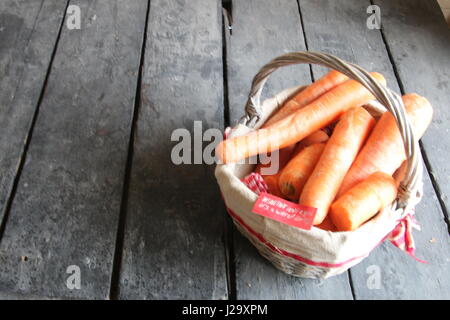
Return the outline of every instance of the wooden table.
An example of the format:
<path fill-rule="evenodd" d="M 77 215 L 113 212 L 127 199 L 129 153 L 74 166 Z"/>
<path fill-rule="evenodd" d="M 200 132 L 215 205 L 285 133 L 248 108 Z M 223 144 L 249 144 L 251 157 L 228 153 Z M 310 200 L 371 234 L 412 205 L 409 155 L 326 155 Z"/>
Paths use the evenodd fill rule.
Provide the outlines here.
<path fill-rule="evenodd" d="M 348 0 L 235 0 L 222 2 L 214 0 L 90 0 L 3 0 L 0 4 L 0 298 L 190 299 L 450 299 L 450 243 L 449 239 L 450 149 L 450 33 L 437 3 L 428 0 L 374 1 Z M 421 143 L 427 172 L 424 177 L 425 196 L 417 208 L 417 217 L 423 231 L 414 233 L 419 258 L 426 260 L 428 264 L 419 263 L 387 242 L 381 245 L 365 260 L 344 274 L 323 281 L 294 278 L 277 271 L 235 230 L 225 212 L 210 165 L 174 165 L 170 160 L 172 131 L 177 128 L 193 129 L 194 121 L 201 121 L 203 129 L 232 126 L 242 114 L 251 79 L 261 65 L 282 53 L 299 50 L 328 52 L 386 76 L 390 87 L 401 93 L 416 92 L 427 97 L 435 108 L 434 120 Z M 268 84 L 267 97 L 286 87 L 309 83 L 323 74 L 324 69 L 303 65 L 283 69 L 274 74 Z M 367 7 L 372 4 L 380 6 L 382 29 L 369 29 Z M 379 270 L 381 282 L 377 289 L 367 283 L 374 269 Z M 80 9 L 81 29 L 71 29 L 76 13 L 73 4 Z M 222 18 L 223 6 L 228 10 L 228 19 Z M 79 289 L 74 277 L 80 275 Z"/>

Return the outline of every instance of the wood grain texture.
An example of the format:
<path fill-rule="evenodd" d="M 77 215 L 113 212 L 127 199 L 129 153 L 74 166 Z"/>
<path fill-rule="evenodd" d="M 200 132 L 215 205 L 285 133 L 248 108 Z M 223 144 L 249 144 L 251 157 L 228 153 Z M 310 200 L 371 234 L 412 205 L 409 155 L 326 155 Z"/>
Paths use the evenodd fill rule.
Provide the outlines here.
<path fill-rule="evenodd" d="M 366 12 L 367 7 L 370 5 L 370 1 L 346 0 L 339 0 L 335 1 L 325 0 L 311 1 L 300 0 L 300 6 L 304 23 L 305 33 L 310 51 L 318 51 L 332 54 L 346 61 L 353 62 L 370 71 L 375 71 L 384 75 L 390 88 L 398 92 L 398 88 L 393 70 L 380 33 L 377 29 L 371 30 L 366 27 L 366 21 L 369 16 Z M 325 68 L 314 65 L 313 70 L 314 77 L 317 78 L 321 76 L 326 72 Z"/>
<path fill-rule="evenodd" d="M 430 181 L 429 176 L 425 174 L 424 181 L 424 198 L 416 208 L 416 218 L 421 227 L 421 231 L 413 230 L 413 236 L 417 248 L 415 256 L 428 262 L 424 264 L 419 262 L 386 241 L 361 263 L 350 270 L 354 284 L 356 299 L 450 299 L 450 277 L 448 273 L 450 266 L 450 243 L 448 233 L 437 198 Z M 380 286 L 367 285 L 374 279 L 374 266 L 379 269 Z"/>
<path fill-rule="evenodd" d="M 147 4 L 146 0 L 122 1 L 98 0 L 94 1 L 72 1 L 81 8 L 81 30 L 69 30 L 64 26 L 43 100 L 0 248 L 0 291 L 4 297 L 10 292 L 11 296 L 53 298 L 108 298 L 115 242 L 135 94 Z M 69 265 L 77 265 L 81 271 L 81 288 L 70 290 L 65 283 L 69 276 L 66 272 Z"/>
<path fill-rule="evenodd" d="M 243 110 L 252 78 L 262 65 L 279 55 L 287 52 L 305 50 L 301 24 L 298 8 L 296 1 L 239 1 L 233 0 L 233 32 L 230 38 L 228 66 L 229 97 L 230 105 L 230 117 L 232 126 L 243 114 Z M 236 299 L 352 299 L 351 291 L 347 273 L 324 282 L 297 278 L 286 275 L 276 269 L 267 261 L 259 255 L 254 247 L 242 236 L 235 230 L 234 240 L 236 281 Z M 270 96 L 285 88 L 301 84 L 309 84 L 311 80 L 309 66 L 304 65 L 286 67 L 275 72 L 268 81 L 265 90 L 265 96 Z"/>
<path fill-rule="evenodd" d="M 387 1 L 385 2 L 374 2 L 381 7 L 383 29 L 403 86 L 406 92 L 416 92 L 428 98 L 434 107 L 434 120 L 422 140 L 426 154 L 432 165 L 432 169 L 436 168 L 437 175 L 434 175 L 442 190 L 449 190 L 444 175 L 449 173 L 448 161 L 446 161 L 450 140 L 446 138 L 449 122 L 449 117 L 446 108 L 450 101 L 448 95 L 448 76 L 450 72 L 450 58 L 448 54 L 450 47 L 450 38 L 445 25 L 438 8 L 433 1 Z M 429 176 L 424 174 L 424 198 L 416 209 L 416 218 L 420 223 L 422 230 L 413 232 L 417 248 L 416 255 L 429 263 L 422 264 L 395 249 L 391 244 L 385 243 L 360 265 L 352 269 L 352 275 L 356 281 L 362 284 L 355 292 L 356 297 L 360 299 L 450 299 L 450 276 L 447 271 L 450 266 L 450 241 L 443 214 Z M 369 289 L 365 283 L 369 277 L 367 269 L 371 265 L 380 266 L 381 285 L 379 289 Z"/>
<path fill-rule="evenodd" d="M 188 129 L 192 134 L 195 120 L 203 128 L 223 128 L 223 95 L 221 9 L 219 1 L 177 1 L 151 0 L 140 108 L 138 118 L 130 183 L 123 256 L 120 277 L 119 298 L 126 299 L 227 299 L 224 233 L 224 213 L 219 191 L 213 173 L 213 166 L 202 164 L 192 164 L 174 165 L 171 159 L 171 150 L 178 143 L 170 141 L 174 129 Z"/>
<path fill-rule="evenodd" d="M 449 298 L 445 293 L 450 283 L 449 276 L 445 273 L 450 262 L 448 236 L 445 231 L 445 225 L 438 200 L 428 177 L 425 174 L 425 195 L 417 210 L 417 218 L 423 226 L 422 232 L 415 232 L 419 257 L 433 262 L 428 265 L 421 264 L 403 253 L 388 243 L 383 244 L 361 263 L 351 269 L 355 299 L 371 299 L 375 298 L 392 299 L 421 298 Z M 399 87 L 383 41 L 382 36 L 379 30 L 370 30 L 366 28 L 366 8 L 371 3 L 360 1 L 318 1 L 300 1 L 304 20 L 306 36 L 311 50 L 330 52 L 349 61 L 354 62 L 371 71 L 381 72 L 387 79 L 389 87 L 399 92 Z M 367 286 L 372 264 L 380 267 L 382 283 L 380 289 L 372 290 Z M 385 32 L 389 27 L 385 5 L 381 5 L 382 22 Z M 416 63 L 411 62 L 407 69 L 414 70 Z M 425 79 L 429 77 L 428 71 L 422 70 Z M 417 38 L 415 32 L 410 38 Z M 403 39 L 408 38 L 403 32 Z M 419 94 L 424 94 L 428 97 L 424 92 L 418 91 Z M 397 14 L 404 16 L 401 11 Z M 420 78 L 418 74 L 414 77 Z"/>
<path fill-rule="evenodd" d="M 7 0 L 0 3 L 0 125 L 0 221 L 2 221 L 6 208 L 7 201 L 11 194 L 13 184 L 28 135 L 41 91 L 43 86 L 59 30 L 63 19 L 66 2 L 57 0 L 47 1 L 36 0 L 28 1 L 17 1 Z"/>
<path fill-rule="evenodd" d="M 375 1 L 382 11 L 383 30 L 401 81 L 406 92 L 415 92 L 426 97 L 434 108 L 433 121 L 422 139 L 424 148 L 431 166 L 431 174 L 438 183 L 440 190 L 440 195 L 445 203 L 447 210 L 450 210 L 450 186 L 448 182 L 450 175 L 450 162 L 448 161 L 450 146 L 449 130 L 450 126 L 450 94 L 450 32 L 435 1 Z"/>
<path fill-rule="evenodd" d="M 248 95 L 253 77 L 265 63 L 282 54 L 294 51 L 305 50 L 298 7 L 295 0 L 282 1 L 278 0 L 273 1 L 265 0 L 259 1 L 233 0 L 233 23 L 232 28 L 233 30 L 228 49 L 229 54 L 227 67 L 228 75 L 230 110 L 230 125 L 235 125 L 244 112 L 244 108 Z M 262 100 L 266 97 L 270 97 L 286 88 L 311 83 L 311 77 L 308 65 L 297 65 L 279 69 L 271 76 L 265 86 L 262 96 Z"/>

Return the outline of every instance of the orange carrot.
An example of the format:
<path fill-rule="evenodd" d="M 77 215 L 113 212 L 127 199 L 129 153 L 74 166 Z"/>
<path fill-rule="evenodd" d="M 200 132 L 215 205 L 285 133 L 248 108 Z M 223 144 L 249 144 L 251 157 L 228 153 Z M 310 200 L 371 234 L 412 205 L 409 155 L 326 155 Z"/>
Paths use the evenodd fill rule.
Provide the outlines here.
<path fill-rule="evenodd" d="M 339 231 L 351 231 L 356 229 L 375 215 L 382 209 L 394 201 L 397 195 L 397 187 L 394 179 L 388 174 L 380 172 L 375 172 L 366 179 L 356 185 L 343 195 L 336 201 L 332 204 L 330 212 L 330 218 Z"/>
<path fill-rule="evenodd" d="M 279 174 L 273 174 L 275 175 L 270 175 L 262 176 L 266 184 L 267 184 L 269 193 L 281 198 L 285 198 L 284 197 L 279 188 L 278 184 Z"/>
<path fill-rule="evenodd" d="M 329 215 L 327 215 L 323 221 L 318 225 L 316 227 L 326 231 L 337 231 L 337 229 L 336 227 L 331 220 Z"/>
<path fill-rule="evenodd" d="M 327 133 L 323 130 L 319 130 L 314 132 L 299 142 L 297 144 L 295 149 L 294 150 L 293 155 L 295 156 L 305 148 L 311 145 L 318 143 L 323 143 L 327 141 L 328 141 L 329 137 Z"/>
<path fill-rule="evenodd" d="M 258 163 L 255 169 L 255 172 L 260 174 L 264 176 L 276 174 L 281 171 L 284 167 L 290 160 L 294 150 L 295 150 L 296 146 L 297 145 L 293 144 L 282 149 L 278 150 L 278 153 L 272 152 L 268 158 L 269 162 L 266 164 Z"/>
<path fill-rule="evenodd" d="M 315 166 L 321 155 L 325 145 L 324 143 L 316 143 L 305 148 L 291 159 L 281 172 L 279 178 L 279 188 L 282 194 L 287 198 L 294 201 L 298 201 L 301 192 L 307 180 L 311 174 Z"/>
<path fill-rule="evenodd" d="M 339 190 L 338 197 L 343 194 L 359 182 L 363 180 L 373 173 L 379 171 L 392 175 L 395 171 L 402 163 L 406 159 L 406 155 L 401 135 L 394 118 L 389 112 L 385 112 L 375 127 L 368 140 L 348 172 Z M 424 98 L 416 94 L 409 94 L 402 97 L 406 110 L 408 118 L 412 126 L 414 134 L 416 139 L 420 139 L 431 121 L 433 111 L 429 102 Z"/>
<path fill-rule="evenodd" d="M 352 80 L 348 80 L 329 91 L 318 98 L 311 103 L 292 114 L 275 123 L 267 128 L 259 129 L 244 136 L 240 136 L 225 140 L 219 143 L 216 149 L 216 154 L 222 162 L 226 163 L 239 161 L 257 154 L 265 153 L 291 145 L 301 140 L 310 134 L 326 126 L 334 121 L 347 110 L 353 107 L 361 105 L 374 98 L 372 94 L 362 85 L 356 81 Z M 384 77 L 376 72 L 371 74 L 381 83 L 385 83 Z"/>
<path fill-rule="evenodd" d="M 279 197 L 283 197 L 278 185 L 278 180 L 282 169 L 290 159 L 291 156 L 295 148 L 295 144 L 279 150 L 278 154 L 272 153 L 267 164 L 258 164 L 256 167 L 255 172 L 260 173 L 267 185 L 270 193 L 274 195 Z"/>
<path fill-rule="evenodd" d="M 290 99 L 283 104 L 281 108 L 277 111 L 265 122 L 261 128 L 265 128 L 288 116 L 293 113 L 305 106 L 301 105 L 293 99 Z"/>
<path fill-rule="evenodd" d="M 336 70 L 332 70 L 324 76 L 313 83 L 301 91 L 288 101 L 272 116 L 269 119 L 264 125 L 263 127 L 267 127 L 282 119 L 291 114 L 310 103 L 326 92 L 347 80 L 349 78 Z"/>
<path fill-rule="evenodd" d="M 344 178 L 359 150 L 375 123 L 374 118 L 363 108 L 358 107 L 348 110 L 342 117 L 336 126 L 318 162 L 306 184 L 301 194 L 299 204 L 317 208 L 317 212 L 313 222 L 314 225 L 320 224 L 324 220 Z"/>

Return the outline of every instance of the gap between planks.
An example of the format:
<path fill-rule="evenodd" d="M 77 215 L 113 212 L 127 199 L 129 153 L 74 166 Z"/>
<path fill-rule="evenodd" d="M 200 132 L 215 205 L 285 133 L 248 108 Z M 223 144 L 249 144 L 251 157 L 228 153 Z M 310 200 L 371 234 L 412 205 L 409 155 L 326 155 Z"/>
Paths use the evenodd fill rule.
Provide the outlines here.
<path fill-rule="evenodd" d="M 109 298 L 112 300 L 117 300 L 119 295 L 119 282 L 124 242 L 124 237 L 126 225 L 127 209 L 129 189 L 130 177 L 133 159 L 135 134 L 139 111 L 141 106 L 141 89 L 145 52 L 147 40 L 148 22 L 150 10 L 150 0 L 147 0 L 146 16 L 143 37 L 141 44 L 141 49 L 139 71 L 136 87 L 135 100 L 131 125 L 131 130 L 129 139 L 124 181 L 122 191 L 122 198 L 121 202 L 118 226 L 116 234 L 116 238 L 113 261 L 113 267 L 111 275 L 110 289 Z"/>
<path fill-rule="evenodd" d="M 432 168 L 425 150 L 421 141 L 419 141 L 419 145 L 421 152 L 423 156 L 423 162 L 427 172 L 428 172 L 434 191 L 438 199 L 439 204 L 444 217 L 445 222 L 450 235 L 450 226 L 449 215 L 448 210 L 443 199 L 442 192 L 434 176 Z M 383 26 L 379 29 L 381 36 L 382 40 L 385 46 L 393 72 L 400 90 L 401 95 L 404 95 L 406 91 L 394 60 L 389 43 L 388 42 L 384 33 Z M 370 0 L 370 4 L 374 6 L 374 1 Z"/>
<path fill-rule="evenodd" d="M 222 59 L 223 90 L 224 112 L 224 130 L 230 126 L 230 118 L 228 78 L 228 66 L 227 62 L 228 56 L 227 52 L 230 38 L 232 34 L 232 0 L 222 0 Z M 224 242 L 227 283 L 228 300 L 236 300 L 237 296 L 236 285 L 236 278 L 235 257 L 233 235 L 233 223 L 225 210 L 224 236 Z"/>
<path fill-rule="evenodd" d="M 57 50 L 59 42 L 63 27 L 65 23 L 66 14 L 70 1 L 71 0 L 67 0 L 57 35 L 50 58 L 46 73 L 44 80 L 38 99 L 36 106 L 29 129 L 28 133 L 25 138 L 25 141 L 21 157 L 16 169 L 16 173 L 14 179 L 13 184 L 7 199 L 5 207 L 4 212 L 3 218 L 0 224 L 0 243 L 3 237 L 10 212 L 12 204 L 14 200 L 17 188 L 20 178 L 25 162 L 30 143 L 40 108 L 46 89 L 49 77 Z M 39 14 L 38 14 L 36 19 L 38 18 Z"/>
<path fill-rule="evenodd" d="M 228 82 L 227 72 L 228 68 L 227 61 L 227 54 L 230 38 L 232 38 L 232 0 L 222 0 L 222 4 L 224 12 L 223 17 L 223 36 L 224 40 L 223 45 L 223 65 L 224 87 L 224 99 L 225 103 L 224 108 L 224 113 L 225 127 L 230 125 L 229 111 Z M 229 294 L 229 299 L 234 300 L 237 298 L 236 277 L 233 234 L 234 228 L 230 218 L 228 217 L 226 226 L 227 248 L 227 263 Z M 300 23 L 302 29 L 305 47 L 308 52 L 308 43 L 304 28 L 304 24 L 299 1 L 296 0 Z M 348 277 L 352 298 L 355 299 L 355 294 L 350 271 L 348 271 Z M 311 82 L 315 80 L 311 64 L 308 64 Z M 226 26 L 226 22 L 231 21 L 230 26 Z"/>
<path fill-rule="evenodd" d="M 299 15 L 299 18 L 302 30 L 305 47 L 308 52 L 309 50 L 308 42 L 307 38 L 304 25 L 304 22 L 301 10 L 300 2 L 299 1 L 301 0 L 298 0 L 296 1 Z M 312 66 L 310 63 L 309 66 L 311 81 L 314 82 L 315 80 L 315 78 L 313 72 Z"/>

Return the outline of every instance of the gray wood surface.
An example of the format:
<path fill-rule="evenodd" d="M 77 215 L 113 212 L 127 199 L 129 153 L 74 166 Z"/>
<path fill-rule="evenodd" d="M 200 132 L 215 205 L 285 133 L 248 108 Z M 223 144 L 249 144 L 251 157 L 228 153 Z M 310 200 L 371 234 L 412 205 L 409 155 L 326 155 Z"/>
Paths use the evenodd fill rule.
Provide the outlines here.
<path fill-rule="evenodd" d="M 81 30 L 69 30 L 64 26 L 43 100 L 0 248 L 0 291 L 4 297 L 10 292 L 14 295 L 23 296 L 82 298 L 108 298 L 117 227 L 136 87 L 147 4 L 146 0 L 122 1 L 98 0 L 78 2 L 81 10 Z M 69 276 L 66 272 L 70 265 L 79 266 L 81 273 L 81 288 L 71 290 L 65 285 Z"/>
<path fill-rule="evenodd" d="M 406 92 L 415 92 L 428 98 L 434 108 L 433 121 L 422 140 L 431 168 L 430 172 L 438 184 L 439 194 L 445 204 L 447 211 L 450 210 L 450 186 L 448 182 L 450 175 L 450 163 L 448 159 L 450 155 L 450 139 L 449 135 L 450 119 L 450 61 L 450 30 L 436 1 L 419 0 L 403 1 L 374 1 L 381 8 L 382 16 L 383 30 L 401 81 Z"/>
<path fill-rule="evenodd" d="M 230 125 L 235 125 L 244 112 L 244 108 L 248 95 L 253 77 L 263 65 L 275 57 L 288 52 L 305 50 L 300 18 L 296 0 L 277 0 L 273 1 L 267 0 L 233 0 L 232 21 L 232 34 L 229 41 L 227 70 L 228 76 L 230 111 Z M 265 86 L 262 97 L 270 97 L 284 89 L 302 84 L 308 84 L 312 81 L 308 65 L 298 65 L 279 69 L 271 76 Z"/>
<path fill-rule="evenodd" d="M 421 223 L 423 227 L 421 232 L 415 232 L 418 247 L 417 256 L 432 262 L 428 265 L 422 264 L 409 257 L 388 243 L 382 245 L 360 264 L 351 269 L 354 293 L 356 299 L 382 298 L 386 299 L 427 298 L 448 298 L 450 280 L 447 271 L 449 263 L 450 245 L 443 214 L 429 179 L 425 174 L 425 185 L 426 195 L 417 209 L 417 218 Z M 366 28 L 366 9 L 370 1 L 334 1 L 318 0 L 316 1 L 301 1 L 301 8 L 305 24 L 305 31 L 310 50 L 330 52 L 349 61 L 354 62 L 369 70 L 381 72 L 387 79 L 389 87 L 399 92 L 399 88 L 380 31 Z M 367 285 L 372 265 L 379 266 L 383 284 L 379 289 L 371 290 Z M 387 13 L 384 5 L 381 5 L 382 21 L 385 31 L 389 26 L 390 20 L 384 17 Z M 416 80 L 422 82 L 429 77 L 429 71 L 423 71 L 422 75 L 416 75 Z M 412 62 L 406 68 L 413 70 L 416 63 Z M 428 96 L 423 92 L 417 91 L 431 99 L 434 94 L 430 92 Z M 397 11 L 398 16 L 404 16 L 405 12 Z M 418 34 L 414 33 L 410 38 L 415 40 Z"/>
<path fill-rule="evenodd" d="M 232 33 L 223 38 L 221 1 L 185 0 L 113 0 L 69 1 L 81 8 L 81 30 L 69 30 L 63 22 L 67 0 L 2 0 L 0 5 L 0 221 L 6 222 L 0 245 L 0 299 L 94 298 L 109 299 L 113 284 L 113 298 L 138 299 L 450 299 L 450 248 L 448 218 L 450 186 L 447 181 L 450 176 L 448 127 L 449 121 L 450 31 L 436 2 L 427 0 L 372 0 L 381 10 L 382 31 L 366 27 L 368 0 L 232 0 Z M 204 164 L 173 165 L 170 156 L 177 141 L 170 141 L 174 129 L 187 128 L 193 137 L 194 121 L 205 130 L 235 124 L 242 114 L 252 78 L 263 64 L 284 52 L 306 50 L 328 52 L 386 76 L 390 88 L 425 95 L 435 108 L 434 120 L 421 142 L 431 174 L 425 173 L 424 197 L 415 212 L 423 231 L 414 231 L 418 257 L 429 262 L 422 265 L 386 241 L 372 252 L 370 256 L 346 273 L 323 281 L 302 279 L 284 275 L 258 254 L 255 248 L 229 224 L 211 166 Z M 262 97 L 268 97 L 287 87 L 308 83 L 325 73 L 324 68 L 301 65 L 284 68 L 271 75 Z M 68 289 L 66 268 L 77 265 L 81 272 L 81 289 Z M 143 64 L 142 83 L 138 84 L 147 8 L 150 4 Z M 380 287 L 370 286 L 374 270 L 379 270 Z M 131 159 L 130 180 L 126 181 L 127 159 Z M 135 131 L 132 136 L 133 115 L 137 115 Z M 226 51 L 226 62 L 223 66 L 222 44 Z M 229 92 L 223 87 L 226 78 Z"/>
<path fill-rule="evenodd" d="M 45 2 L 38 0 L 28 1 L 24 0 L 18 1 L 6 0 L 0 2 L 0 156 L 0 223 L 5 213 L 7 201 L 11 194 L 15 178 L 38 102 L 40 93 L 43 86 L 66 6 L 66 1 L 54 0 Z"/>
<path fill-rule="evenodd" d="M 176 166 L 171 159 L 171 150 L 177 143 L 170 140 L 174 129 L 187 128 L 192 134 L 194 121 L 200 121 L 203 128 L 223 128 L 224 105 L 223 101 L 221 1 L 177 1 L 151 0 L 140 108 L 135 139 L 127 212 L 126 227 L 119 291 L 119 298 L 127 299 L 138 298 L 165 299 L 227 299 L 227 291 L 224 234 L 225 227 L 223 206 L 213 172 L 213 166 L 187 164 Z"/>
<path fill-rule="evenodd" d="M 424 198 L 416 208 L 416 219 L 421 227 L 421 231 L 413 230 L 413 236 L 417 248 L 416 253 L 417 257 L 428 262 L 424 264 L 415 260 L 387 241 L 375 250 L 360 264 L 351 269 L 351 273 L 354 284 L 356 299 L 450 299 L 450 276 L 448 272 L 450 265 L 450 243 L 447 229 L 443 217 L 439 202 L 431 184 L 429 176 L 425 174 L 424 181 Z M 374 266 L 379 270 L 380 287 L 368 285 L 373 278 Z"/>
<path fill-rule="evenodd" d="M 296 1 L 276 1 L 266 0 L 262 1 L 234 0 L 233 5 L 233 32 L 230 38 L 230 42 L 228 62 L 228 75 L 230 110 L 230 117 L 232 126 L 242 114 L 252 78 L 262 65 L 281 54 L 292 51 L 305 50 L 300 17 Z M 352 299 L 351 291 L 347 273 L 324 282 L 297 278 L 283 274 L 258 254 L 255 248 L 235 230 L 234 240 L 236 280 L 236 299 Z M 270 96 L 285 88 L 301 84 L 307 84 L 311 82 L 311 75 L 308 65 L 298 65 L 278 70 L 267 83 L 265 96 Z"/>
<path fill-rule="evenodd" d="M 370 1 L 352 0 L 324 0 L 310 1 L 302 0 L 299 2 L 303 18 L 306 38 L 310 51 L 318 51 L 332 54 L 347 61 L 355 63 L 370 71 L 375 71 L 384 75 L 389 86 L 398 92 L 398 88 L 391 64 L 379 30 L 371 30 L 366 27 L 366 20 L 369 16 L 366 12 L 367 7 L 370 5 Z M 313 77 L 318 78 L 324 74 L 325 68 L 313 65 Z"/>
<path fill-rule="evenodd" d="M 450 32 L 435 1 L 375 1 L 380 6 L 383 29 L 403 86 L 406 92 L 416 92 L 428 98 L 434 107 L 434 119 L 422 141 L 426 155 L 430 160 L 435 177 L 445 195 L 448 190 L 448 183 L 449 167 L 447 157 L 450 140 L 443 132 L 448 132 L 449 116 L 447 108 L 450 102 L 448 91 L 448 77 L 450 73 Z M 434 191 L 429 176 L 425 173 L 424 182 L 425 196 L 416 209 L 416 218 L 420 224 L 422 230 L 413 232 L 417 248 L 416 255 L 421 259 L 426 260 L 429 264 L 421 264 L 399 251 L 389 243 L 385 243 L 360 265 L 351 270 L 354 281 L 362 284 L 355 289 L 356 298 L 363 299 L 450 299 L 450 276 L 447 271 L 450 267 L 450 239 L 438 198 Z M 371 265 L 380 266 L 381 287 L 377 289 L 370 289 L 365 284 L 369 276 L 367 269 Z M 448 198 L 443 198 L 448 204 Z"/>

